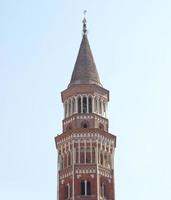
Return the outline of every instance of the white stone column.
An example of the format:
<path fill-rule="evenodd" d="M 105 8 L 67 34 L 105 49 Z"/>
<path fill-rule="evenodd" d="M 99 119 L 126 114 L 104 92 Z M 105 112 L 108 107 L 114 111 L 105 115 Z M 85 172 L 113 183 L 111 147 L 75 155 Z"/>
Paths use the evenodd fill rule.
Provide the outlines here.
<path fill-rule="evenodd" d="M 95 113 L 98 113 L 98 98 L 96 96 L 95 101 Z"/>
<path fill-rule="evenodd" d="M 104 116 L 104 104 L 102 100 L 101 102 L 101 106 L 102 112 L 102 116 Z"/>
<path fill-rule="evenodd" d="M 87 95 L 87 113 L 89 113 L 89 97 Z"/>
<path fill-rule="evenodd" d="M 66 152 L 67 157 L 66 155 L 67 159 L 66 165 L 67 165 L 66 167 L 68 167 L 68 158 L 69 156 L 68 157 L 68 152 Z"/>
<path fill-rule="evenodd" d="M 108 102 L 106 102 L 105 106 L 106 104 L 106 108 L 105 117 L 107 118 L 108 104 Z"/>
<path fill-rule="evenodd" d="M 69 102 L 67 100 L 67 117 L 69 117 Z"/>
<path fill-rule="evenodd" d="M 80 139 L 78 142 L 78 162 L 80 165 L 80 148 L 81 150 L 80 145 Z"/>
<path fill-rule="evenodd" d="M 94 113 L 94 95 L 92 98 L 92 113 Z"/>
<path fill-rule="evenodd" d="M 65 103 L 63 103 L 64 116 L 64 119 L 66 117 L 65 110 Z"/>
<path fill-rule="evenodd" d="M 96 140 L 95 155 L 95 163 L 98 164 L 98 140 Z"/>
<path fill-rule="evenodd" d="M 84 162 L 86 165 L 86 140 L 84 140 Z"/>
<path fill-rule="evenodd" d="M 84 181 L 85 185 L 85 197 L 87 194 L 87 180 Z"/>
<path fill-rule="evenodd" d="M 68 184 L 68 198 L 72 198 L 70 196 L 70 184 L 68 182 L 67 186 Z"/>
<path fill-rule="evenodd" d="M 71 107 L 70 100 L 68 102 L 68 107 L 69 107 L 68 109 L 69 113 L 68 111 L 68 116 L 70 116 Z"/>
<path fill-rule="evenodd" d="M 78 113 L 78 96 L 76 96 L 75 101 L 75 112 Z"/>
<path fill-rule="evenodd" d="M 104 99 L 103 104 L 103 113 L 104 111 L 103 115 L 105 118 L 106 114 L 106 104 Z"/>
<path fill-rule="evenodd" d="M 92 140 L 90 140 L 90 155 L 91 159 L 90 163 L 92 163 Z"/>
<path fill-rule="evenodd" d="M 97 114 L 101 113 L 99 111 L 100 107 L 99 102 L 100 104 L 100 99 L 98 97 L 97 102 Z"/>
<path fill-rule="evenodd" d="M 99 100 L 99 114 L 102 115 L 102 102 L 100 97 Z"/>
<path fill-rule="evenodd" d="M 72 143 L 72 155 L 71 153 L 72 157 L 72 165 L 74 168 L 75 161 L 75 156 L 76 158 L 75 154 L 76 155 L 74 144 L 74 140 Z"/>

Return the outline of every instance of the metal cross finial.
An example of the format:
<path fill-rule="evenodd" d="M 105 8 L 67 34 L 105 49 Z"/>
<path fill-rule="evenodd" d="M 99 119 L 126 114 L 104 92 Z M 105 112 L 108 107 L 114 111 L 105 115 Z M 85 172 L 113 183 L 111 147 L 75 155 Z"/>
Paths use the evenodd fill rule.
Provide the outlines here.
<path fill-rule="evenodd" d="M 86 16 L 87 10 L 84 10 L 83 14 L 84 12 L 84 18 Z"/>
<path fill-rule="evenodd" d="M 86 35 L 87 33 L 87 22 L 85 17 L 87 12 L 87 10 L 84 10 L 83 14 L 84 12 L 84 18 L 82 22 L 83 22 L 83 35 Z"/>

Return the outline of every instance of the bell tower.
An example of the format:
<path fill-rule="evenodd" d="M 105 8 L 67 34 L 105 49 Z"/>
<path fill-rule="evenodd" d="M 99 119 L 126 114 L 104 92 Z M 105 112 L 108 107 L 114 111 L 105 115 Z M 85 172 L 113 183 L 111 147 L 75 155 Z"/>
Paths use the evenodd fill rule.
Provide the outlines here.
<path fill-rule="evenodd" d="M 111 200 L 115 200 L 114 181 L 114 155 L 116 144 L 116 136 L 108 132 L 108 127 L 107 110 L 109 99 L 109 91 L 104 88 L 101 83 L 89 44 L 87 36 L 87 24 L 85 16 L 83 22 L 83 35 L 79 51 L 69 85 L 61 94 L 64 111 L 63 128 L 63 132 L 55 137 L 56 146 L 58 153 L 58 200 Z"/>

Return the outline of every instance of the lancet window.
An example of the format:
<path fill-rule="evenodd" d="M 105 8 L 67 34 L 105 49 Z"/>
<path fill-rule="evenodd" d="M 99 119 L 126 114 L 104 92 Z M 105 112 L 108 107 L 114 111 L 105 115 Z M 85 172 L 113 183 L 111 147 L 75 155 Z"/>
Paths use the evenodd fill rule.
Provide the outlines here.
<path fill-rule="evenodd" d="M 97 113 L 98 105 L 97 107 L 98 103 L 98 99 L 96 98 L 95 97 L 94 106 L 94 112 Z"/>
<path fill-rule="evenodd" d="M 80 150 L 80 163 L 85 163 L 85 156 L 84 147 L 81 147 Z"/>
<path fill-rule="evenodd" d="M 69 107 L 69 117 L 71 114 L 71 100 L 69 100 L 69 105 L 68 103 Z"/>
<path fill-rule="evenodd" d="M 95 147 L 93 147 L 92 150 L 92 163 L 95 163 Z"/>
<path fill-rule="evenodd" d="M 75 113 L 75 98 L 73 98 L 72 101 L 72 114 Z"/>
<path fill-rule="evenodd" d="M 81 97 L 78 97 L 78 113 L 81 113 Z"/>
<path fill-rule="evenodd" d="M 91 154 L 90 147 L 87 147 L 86 150 L 86 163 L 90 163 L 91 161 Z"/>
<path fill-rule="evenodd" d="M 79 150 L 77 146 L 76 149 L 76 163 L 79 163 Z"/>
<path fill-rule="evenodd" d="M 68 155 L 68 166 L 71 166 L 71 152 L 69 150 Z"/>
<path fill-rule="evenodd" d="M 67 103 L 65 103 L 64 106 L 65 117 L 67 117 Z"/>
<path fill-rule="evenodd" d="M 87 113 L 87 98 L 85 97 L 83 97 L 83 113 Z"/>
<path fill-rule="evenodd" d="M 99 114 L 102 114 L 102 103 L 103 102 L 99 101 Z"/>
<path fill-rule="evenodd" d="M 100 156 L 100 163 L 103 167 L 103 153 L 101 151 Z"/>

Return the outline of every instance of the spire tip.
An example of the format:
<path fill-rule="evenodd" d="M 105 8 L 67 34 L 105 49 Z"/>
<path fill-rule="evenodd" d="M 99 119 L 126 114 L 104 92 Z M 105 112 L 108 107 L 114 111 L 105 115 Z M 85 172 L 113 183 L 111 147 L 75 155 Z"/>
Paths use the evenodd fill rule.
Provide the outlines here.
<path fill-rule="evenodd" d="M 83 14 L 84 12 L 84 17 L 82 22 L 83 24 L 83 35 L 86 35 L 87 33 L 87 23 L 86 16 L 87 10 L 84 10 Z"/>

